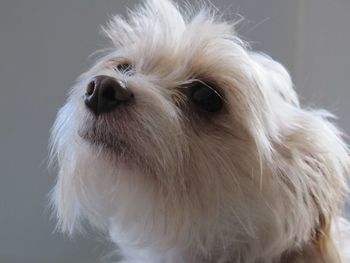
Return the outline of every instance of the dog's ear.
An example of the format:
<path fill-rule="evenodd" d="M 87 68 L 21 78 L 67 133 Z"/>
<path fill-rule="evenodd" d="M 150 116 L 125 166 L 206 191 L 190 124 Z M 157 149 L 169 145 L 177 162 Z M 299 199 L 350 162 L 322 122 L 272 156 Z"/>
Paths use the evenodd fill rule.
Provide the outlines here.
<path fill-rule="evenodd" d="M 290 212 L 285 220 L 298 241 L 300 250 L 293 257 L 298 256 L 299 260 L 288 260 L 282 262 L 312 262 L 318 263 L 333 262 L 340 262 L 337 245 L 333 244 L 333 237 L 330 229 L 343 204 L 347 190 L 347 178 L 350 172 L 350 157 L 348 147 L 342 138 L 342 134 L 339 130 L 331 121 L 333 117 L 330 113 L 322 110 L 313 110 L 301 108 L 288 73 L 281 65 L 265 55 L 250 53 L 258 85 L 265 97 L 266 104 L 271 105 L 268 121 L 272 121 L 269 131 L 273 151 L 271 166 L 274 175 L 279 175 L 276 179 L 281 182 L 280 186 L 287 195 L 295 210 Z M 306 257 L 314 258 L 315 261 L 311 261 Z"/>
<path fill-rule="evenodd" d="M 50 160 L 49 164 L 50 168 L 54 168 L 58 171 L 57 182 L 50 194 L 50 201 L 52 209 L 58 220 L 57 228 L 61 231 L 72 234 L 74 230 L 78 228 L 80 215 L 80 205 L 78 199 L 78 195 L 76 188 L 79 177 L 77 177 L 75 172 L 77 164 L 77 160 L 73 151 L 73 149 L 80 147 L 73 147 L 76 143 L 78 139 L 73 132 L 75 129 L 69 121 L 70 120 L 74 119 L 73 113 L 74 111 L 74 107 L 72 103 L 68 102 L 65 106 L 61 108 L 58 114 L 54 125 L 51 132 L 50 143 Z"/>
<path fill-rule="evenodd" d="M 340 246 L 334 242 L 339 236 L 336 219 L 339 217 L 339 212 L 343 205 L 344 196 L 347 190 L 346 183 L 350 165 L 350 160 L 346 146 L 339 136 L 339 132 L 326 118 L 323 113 L 312 113 L 304 111 L 304 120 L 299 119 L 294 121 L 301 121 L 290 135 L 283 141 L 283 145 L 276 148 L 289 164 L 289 168 L 283 169 L 280 175 L 285 183 L 286 191 L 291 191 L 294 196 L 295 210 L 291 214 L 296 220 L 291 220 L 289 228 L 295 228 L 296 238 L 300 243 L 296 249 L 287 253 L 281 262 L 292 263 L 299 262 L 322 263 L 341 263 L 343 262 L 340 256 Z M 301 217 L 303 221 L 297 221 Z M 304 232 L 299 231 L 304 228 Z"/>
<path fill-rule="evenodd" d="M 58 158 L 58 165 L 59 169 L 57 182 L 51 194 L 51 204 L 58 220 L 57 226 L 59 230 L 70 235 L 74 232 L 80 232 L 84 230 L 83 223 L 87 223 L 91 226 L 104 230 L 108 211 L 108 202 L 111 198 L 104 199 L 105 194 L 107 196 L 106 186 L 115 184 L 115 179 L 112 175 L 111 169 L 107 169 L 107 164 L 102 161 L 98 153 L 92 154 L 90 149 L 82 144 L 78 144 L 64 152 L 64 156 Z"/>
<path fill-rule="evenodd" d="M 274 93 L 286 102 L 287 102 L 295 106 L 299 106 L 299 100 L 295 91 L 294 92 L 292 81 L 290 76 L 286 69 L 282 65 L 265 54 L 254 52 L 250 52 L 250 57 L 257 65 L 259 69 L 258 71 L 262 73 L 264 77 L 265 82 L 265 88 L 270 92 Z"/>
<path fill-rule="evenodd" d="M 308 243 L 301 248 L 295 251 L 286 253 L 281 262 L 288 263 L 297 263 L 301 262 L 316 263 L 342 263 L 344 262 L 339 252 L 339 249 L 335 243 L 333 239 L 333 232 L 331 228 L 332 222 L 328 220 L 324 217 L 320 216 L 321 225 L 318 226 L 315 232 L 315 235 L 312 242 Z"/>
<path fill-rule="evenodd" d="M 294 252 L 288 253 L 281 259 L 281 263 L 305 263 L 303 262 L 312 263 L 344 263 L 340 256 L 336 247 L 331 239 L 324 236 L 323 239 L 314 244 L 309 244 L 303 248 Z"/>
<path fill-rule="evenodd" d="M 281 127 L 280 141 L 275 148 L 282 157 L 284 164 L 277 162 L 275 166 L 286 166 L 280 170 L 280 174 L 283 179 L 285 191 L 290 191 L 291 200 L 296 206 L 289 216 L 295 218 L 294 222 L 290 219 L 290 228 L 294 228 L 295 235 L 300 241 L 301 249 L 295 252 L 293 258 L 299 259 L 293 261 L 292 257 L 284 262 L 341 263 L 339 245 L 334 243 L 335 232 L 331 231 L 342 207 L 347 191 L 347 179 L 350 169 L 350 162 L 349 151 L 346 144 L 341 137 L 341 133 L 330 121 L 331 115 L 323 111 L 304 110 L 298 107 L 291 108 L 289 119 Z M 301 233 L 300 229 L 306 229 Z M 302 217 L 302 221 L 297 219 Z"/>
<path fill-rule="evenodd" d="M 114 188 L 107 191 L 108 186 L 116 184 L 117 177 L 112 166 L 110 166 L 108 160 L 100 156 L 98 151 L 93 152 L 89 146 L 81 143 L 79 138 L 74 137 L 73 141 L 66 142 L 57 150 L 58 180 L 51 194 L 51 204 L 58 220 L 57 226 L 59 230 L 70 235 L 74 232 L 82 232 L 85 228 L 85 224 L 104 231 L 110 214 L 110 206 L 113 199 Z"/>
<path fill-rule="evenodd" d="M 339 250 L 334 242 L 333 237 L 332 229 L 331 228 L 332 224 L 331 219 L 327 219 L 323 216 L 321 214 L 320 219 L 320 225 L 316 231 L 315 240 L 315 251 L 316 255 L 320 258 L 320 262 L 325 263 L 332 262 L 337 263 L 341 263 L 342 261 L 340 257 Z"/>
<path fill-rule="evenodd" d="M 290 76 L 285 68 L 280 64 L 264 54 L 248 51 L 246 61 L 250 61 L 243 77 L 246 81 L 237 85 L 239 87 L 243 87 L 237 94 L 243 94 L 242 98 L 238 99 L 237 103 L 232 103 L 237 108 L 241 105 L 244 109 L 237 115 L 242 116 L 246 116 L 246 128 L 255 142 L 260 161 L 273 162 L 273 141 L 279 139 L 280 135 L 281 121 L 288 117 L 288 113 L 284 114 L 284 108 L 299 108 L 299 100 L 294 90 Z M 237 63 L 243 65 L 247 62 Z M 245 67 L 241 67 L 241 71 L 245 69 Z"/>
<path fill-rule="evenodd" d="M 70 177 L 75 175 L 71 175 L 63 174 L 65 172 L 61 170 L 58 175 L 58 180 L 55 187 L 51 193 L 51 205 L 58 221 L 57 226 L 58 230 L 68 234 L 72 235 L 74 231 L 83 229 L 80 226 L 80 205 L 74 184 Z"/>

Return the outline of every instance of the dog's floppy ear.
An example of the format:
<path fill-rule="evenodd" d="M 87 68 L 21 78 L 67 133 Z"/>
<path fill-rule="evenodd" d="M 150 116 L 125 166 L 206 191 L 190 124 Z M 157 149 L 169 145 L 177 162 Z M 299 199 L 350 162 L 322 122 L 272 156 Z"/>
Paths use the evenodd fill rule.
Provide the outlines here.
<path fill-rule="evenodd" d="M 297 220 L 290 220 L 290 228 L 293 228 L 300 242 L 300 249 L 293 254 L 298 260 L 286 260 L 286 262 L 341 263 L 339 246 L 333 242 L 335 233 L 330 229 L 337 225 L 335 221 L 343 204 L 347 190 L 347 179 L 350 169 L 350 162 L 349 151 L 346 144 L 342 139 L 339 130 L 328 120 L 332 117 L 328 112 L 306 110 L 296 107 L 291 110 L 292 117 L 281 125 L 281 140 L 276 149 L 282 157 L 285 164 L 276 163 L 276 165 L 284 165 L 288 163 L 287 167 L 281 168 L 280 175 L 283 179 L 285 191 L 290 191 L 291 201 L 296 204 L 295 211 L 291 211 L 290 217 L 294 217 Z M 299 230 L 306 229 L 305 233 Z M 298 221 L 298 217 L 303 219 Z"/>
<path fill-rule="evenodd" d="M 83 231 L 83 222 L 99 229 L 105 229 L 106 218 L 109 218 L 106 214 L 110 211 L 101 205 L 102 202 L 107 207 L 109 203 L 106 201 L 100 201 L 108 194 L 106 190 L 106 185 L 115 185 L 115 179 L 112 175 L 112 168 L 107 170 L 107 164 L 99 157 L 98 153 L 92 154 L 90 149 L 83 144 L 79 144 L 70 149 L 68 144 L 68 149 L 63 149 L 63 152 L 59 151 L 58 154 L 62 154 L 57 160 L 59 169 L 57 183 L 51 194 L 51 203 L 58 219 L 58 226 L 59 230 L 70 235 L 74 232 L 79 232 Z M 107 198 L 109 201 L 111 198 Z"/>
<path fill-rule="evenodd" d="M 67 103 L 64 107 L 61 108 L 58 114 L 54 125 L 52 129 L 50 140 L 50 167 L 56 167 L 58 171 L 57 182 L 50 194 L 50 202 L 58 220 L 57 228 L 62 231 L 67 233 L 72 234 L 74 229 L 76 229 L 79 221 L 80 213 L 80 205 L 78 201 L 77 192 L 75 188 L 77 184 L 73 183 L 78 179 L 75 175 L 76 159 L 73 152 L 73 146 L 76 142 L 76 135 L 72 133 L 73 129 L 68 121 L 74 117 L 73 115 L 74 109 L 71 103 Z"/>
<path fill-rule="evenodd" d="M 274 162 L 273 157 L 273 141 L 279 139 L 280 135 L 280 122 L 287 117 L 280 115 L 285 112 L 283 108 L 299 108 L 299 100 L 293 88 L 291 79 L 287 71 L 283 66 L 266 55 L 250 51 L 248 50 L 246 59 L 249 61 L 249 66 L 245 72 L 244 77 L 247 81 L 236 86 L 242 87 L 239 94 L 243 94 L 244 98 L 240 98 L 237 103 L 231 103 L 234 105 L 243 105 L 244 109 L 238 114 L 241 116 L 247 116 L 245 119 L 248 124 L 244 124 L 255 142 L 260 160 L 264 160 L 268 162 Z M 240 68 L 244 71 L 244 66 Z M 242 61 L 242 64 L 246 63 Z"/>
<path fill-rule="evenodd" d="M 80 223 L 80 204 L 78 200 L 77 194 L 74 185 L 72 185 L 73 181 L 69 177 L 75 175 L 63 175 L 64 171 L 61 170 L 58 175 L 58 179 L 57 183 L 55 187 L 51 193 L 51 205 L 56 213 L 56 216 L 58 220 L 57 225 L 57 229 L 70 235 L 77 230 L 81 230 Z"/>
<path fill-rule="evenodd" d="M 324 263 L 328 262 L 341 263 L 337 245 L 334 244 L 333 235 L 330 230 L 334 223 L 335 218 L 343 204 L 344 197 L 347 190 L 347 178 L 350 172 L 350 160 L 348 147 L 342 138 L 342 133 L 330 122 L 333 117 L 328 111 L 305 109 L 299 106 L 299 101 L 293 87 L 289 74 L 281 65 L 265 55 L 251 52 L 250 55 L 255 73 L 258 86 L 266 97 L 267 104 L 271 105 L 272 110 L 268 116 L 276 126 L 275 130 L 269 129 L 274 153 L 271 166 L 280 181 L 283 188 L 294 207 L 295 211 L 291 211 L 285 219 L 290 230 L 299 242 L 299 249 L 282 262 L 307 262 Z"/>
<path fill-rule="evenodd" d="M 319 227 L 320 228 L 316 230 L 315 243 L 315 251 L 317 255 L 320 258 L 320 262 L 325 263 L 331 262 L 336 263 L 341 263 L 342 261 L 339 254 L 338 248 L 337 248 L 335 242 L 334 244 L 332 229 L 331 230 L 332 221 L 331 223 L 332 218 L 328 219 L 328 220 L 324 217 L 321 215 L 320 221 L 321 223 Z"/>
<path fill-rule="evenodd" d="M 292 81 L 290 76 L 286 69 L 279 63 L 271 58 L 265 54 L 254 52 L 250 52 L 250 57 L 253 61 L 257 63 L 259 69 L 262 73 L 266 79 L 265 88 L 270 90 L 267 90 L 276 94 L 285 101 L 296 106 L 299 106 L 299 100 L 295 91 L 294 92 Z"/>
<path fill-rule="evenodd" d="M 294 218 L 294 220 L 287 219 L 293 232 L 297 233 L 296 237 L 301 243 L 298 248 L 287 253 L 284 262 L 290 263 L 299 262 L 322 263 L 342 263 L 339 244 L 335 243 L 339 236 L 336 232 L 343 229 L 337 229 L 337 218 L 343 205 L 344 196 L 347 191 L 346 183 L 350 165 L 350 160 L 345 143 L 341 140 L 339 132 L 327 119 L 324 113 L 302 111 L 305 119 L 295 119 L 296 127 L 283 142 L 282 146 L 276 148 L 283 156 L 289 167 L 283 169 L 280 175 L 285 183 L 285 191 L 291 191 L 291 202 L 295 203 L 295 211 L 291 211 L 290 218 Z M 307 230 L 301 233 L 300 229 Z M 298 217 L 303 219 L 298 221 Z"/>
<path fill-rule="evenodd" d="M 315 263 L 344 263 L 344 262 L 339 253 L 339 250 L 334 242 L 332 235 L 331 227 L 331 223 L 324 219 L 320 219 L 320 221 L 323 221 L 322 226 L 319 226 L 315 233 L 314 239 L 303 247 L 292 252 L 287 252 L 283 258 L 281 262 L 288 263 L 302 262 Z"/>

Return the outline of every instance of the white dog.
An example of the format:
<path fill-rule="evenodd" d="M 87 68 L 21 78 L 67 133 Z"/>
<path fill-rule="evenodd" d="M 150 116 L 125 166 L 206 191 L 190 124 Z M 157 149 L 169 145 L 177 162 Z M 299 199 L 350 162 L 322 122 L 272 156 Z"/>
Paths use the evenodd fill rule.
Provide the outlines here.
<path fill-rule="evenodd" d="M 90 70 L 82 75 L 72 90 L 65 106 L 59 111 L 52 135 L 52 159 L 58 163 L 58 180 L 52 194 L 52 200 L 58 219 L 60 229 L 71 234 L 85 222 L 109 236 L 118 246 L 124 262 L 143 263 L 283 263 L 334 263 L 347 262 L 344 239 L 347 224 L 340 216 L 346 189 L 346 178 L 350 168 L 349 151 L 338 130 L 329 120 L 330 114 L 324 111 L 301 108 L 288 73 L 282 66 L 265 55 L 252 52 L 234 33 L 234 23 L 219 21 L 213 12 L 204 8 L 198 12 L 182 11 L 169 0 L 148 0 L 126 19 L 116 16 L 104 31 L 113 43 L 113 51 L 99 60 Z"/>

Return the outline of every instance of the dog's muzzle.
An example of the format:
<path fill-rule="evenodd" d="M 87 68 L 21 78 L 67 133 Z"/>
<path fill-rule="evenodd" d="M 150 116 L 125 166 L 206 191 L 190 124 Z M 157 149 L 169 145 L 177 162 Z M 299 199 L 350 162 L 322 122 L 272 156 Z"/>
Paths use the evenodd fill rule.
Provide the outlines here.
<path fill-rule="evenodd" d="M 95 76 L 89 83 L 85 95 L 84 101 L 86 106 L 97 116 L 109 112 L 113 110 L 118 106 L 126 103 L 130 101 L 133 97 L 133 93 L 127 88 L 125 83 L 112 77 L 103 75 Z"/>

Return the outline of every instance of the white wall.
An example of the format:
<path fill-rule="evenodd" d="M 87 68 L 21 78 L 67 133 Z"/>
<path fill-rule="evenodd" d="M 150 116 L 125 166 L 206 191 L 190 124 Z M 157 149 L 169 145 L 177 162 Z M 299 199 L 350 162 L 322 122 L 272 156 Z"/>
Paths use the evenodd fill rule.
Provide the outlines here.
<path fill-rule="evenodd" d="M 298 46 L 296 54 L 295 80 L 297 89 L 307 103 L 325 107 L 339 117 L 338 123 L 344 129 L 346 133 L 350 134 L 350 120 L 349 116 L 350 108 L 350 50 L 350 0 L 299 0 L 298 12 L 299 16 L 297 31 Z"/>

